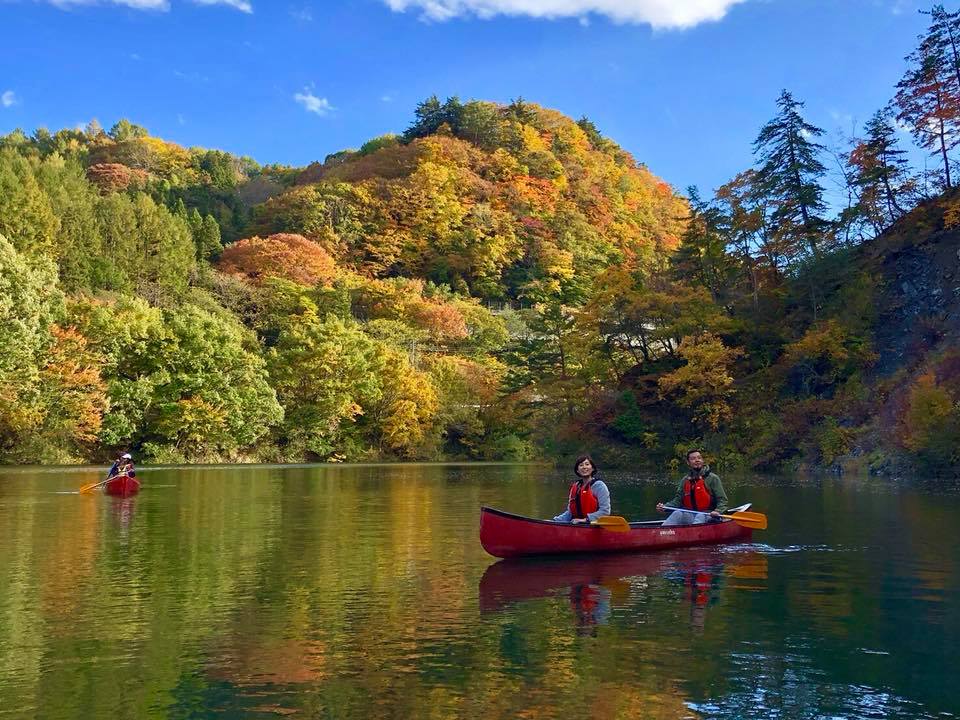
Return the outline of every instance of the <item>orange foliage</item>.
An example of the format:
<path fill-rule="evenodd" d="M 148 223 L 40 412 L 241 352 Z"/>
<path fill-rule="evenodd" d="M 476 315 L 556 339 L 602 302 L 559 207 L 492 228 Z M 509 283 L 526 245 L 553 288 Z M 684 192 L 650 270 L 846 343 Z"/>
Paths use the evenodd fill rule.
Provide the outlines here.
<path fill-rule="evenodd" d="M 219 269 L 225 273 L 243 276 L 255 281 L 260 281 L 268 277 L 277 277 L 310 286 L 320 283 L 329 284 L 336 274 L 335 262 L 330 254 L 319 245 L 300 235 L 280 233 L 263 238 L 257 237 L 241 240 L 228 246 L 224 251 L 219 263 Z"/>
<path fill-rule="evenodd" d="M 422 301 L 411 304 L 408 312 L 416 324 L 429 332 L 434 339 L 441 340 L 454 340 L 465 339 L 468 335 L 468 330 L 463 316 L 454 305 Z"/>
<path fill-rule="evenodd" d="M 106 385 L 100 375 L 98 358 L 88 349 L 87 341 L 76 329 L 53 326 L 51 332 L 54 341 L 49 353 L 47 362 L 41 372 L 41 379 L 45 391 L 53 393 L 45 422 L 46 429 L 64 440 L 80 443 L 94 442 L 101 428 L 102 417 L 107 405 Z"/>
<path fill-rule="evenodd" d="M 146 184 L 149 178 L 149 174 L 143 170 L 128 167 L 119 163 L 99 163 L 87 168 L 87 178 L 104 193 L 126 190 L 131 187 L 137 188 L 142 187 Z"/>

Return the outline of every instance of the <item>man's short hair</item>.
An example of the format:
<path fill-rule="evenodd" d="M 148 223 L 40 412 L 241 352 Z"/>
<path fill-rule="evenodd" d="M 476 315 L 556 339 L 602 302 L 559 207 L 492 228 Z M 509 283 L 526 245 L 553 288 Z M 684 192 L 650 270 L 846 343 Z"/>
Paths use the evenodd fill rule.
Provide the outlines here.
<path fill-rule="evenodd" d="M 690 455 L 694 453 L 698 453 L 702 454 L 702 450 L 695 448 L 688 450 L 686 454 L 686 458 L 689 462 Z"/>

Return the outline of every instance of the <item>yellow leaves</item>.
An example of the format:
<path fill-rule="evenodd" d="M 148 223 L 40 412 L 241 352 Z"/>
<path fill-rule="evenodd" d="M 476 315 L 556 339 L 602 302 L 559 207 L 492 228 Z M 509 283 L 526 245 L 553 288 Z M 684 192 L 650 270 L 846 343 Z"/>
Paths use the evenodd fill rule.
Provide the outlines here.
<path fill-rule="evenodd" d="M 954 200 L 947 203 L 944 212 L 944 227 L 947 229 L 953 229 L 960 225 L 960 201 Z"/>
<path fill-rule="evenodd" d="M 683 366 L 660 377 L 659 385 L 662 396 L 675 398 L 677 404 L 694 411 L 694 422 L 716 430 L 731 417 L 733 411 L 730 401 L 734 395 L 732 369 L 733 363 L 742 354 L 741 350 L 726 347 L 721 339 L 708 332 L 698 337 L 686 337 L 680 345 L 679 354 L 687 362 Z"/>
<path fill-rule="evenodd" d="M 158 429 L 172 437 L 177 437 L 177 446 L 194 452 L 205 449 L 210 437 L 219 435 L 227 426 L 228 414 L 222 407 L 218 407 L 198 396 L 192 396 L 179 399 L 176 403 L 176 407 L 163 415 L 158 423 Z"/>
<path fill-rule="evenodd" d="M 385 443 L 391 450 L 408 456 L 414 454 L 431 430 L 439 405 L 438 397 L 428 375 L 414 369 L 403 354 L 393 350 L 387 350 L 380 358 L 384 386 L 383 395 L 378 408 L 382 435 Z"/>
<path fill-rule="evenodd" d="M 914 452 L 928 449 L 932 439 L 947 423 L 952 415 L 955 420 L 960 413 L 947 390 L 939 386 L 933 373 L 929 372 L 918 377 L 909 390 L 906 410 L 900 420 L 900 434 L 903 445 Z"/>
<path fill-rule="evenodd" d="M 867 341 L 851 334 L 847 328 L 835 319 L 829 319 L 809 328 L 802 338 L 786 347 L 781 363 L 782 367 L 798 373 L 805 384 L 812 390 L 816 390 L 818 386 L 830 385 L 847 377 L 857 370 L 867 368 L 876 361 L 877 356 Z"/>

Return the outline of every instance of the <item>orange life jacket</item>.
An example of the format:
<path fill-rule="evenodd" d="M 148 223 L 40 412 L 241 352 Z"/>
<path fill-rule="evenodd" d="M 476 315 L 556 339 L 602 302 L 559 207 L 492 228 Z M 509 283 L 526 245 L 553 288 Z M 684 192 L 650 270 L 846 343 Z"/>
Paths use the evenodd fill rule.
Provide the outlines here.
<path fill-rule="evenodd" d="M 595 512 L 599 509 L 599 504 L 597 499 L 593 494 L 591 488 L 592 482 L 588 485 L 584 485 L 578 481 L 572 484 L 569 495 L 569 502 L 568 507 L 574 519 L 586 518 L 587 514 Z"/>
<path fill-rule="evenodd" d="M 716 505 L 716 499 L 707 487 L 703 477 L 699 477 L 692 482 L 689 476 L 684 480 L 683 491 L 683 505 L 685 509 L 695 510 L 709 512 L 715 509 Z"/>

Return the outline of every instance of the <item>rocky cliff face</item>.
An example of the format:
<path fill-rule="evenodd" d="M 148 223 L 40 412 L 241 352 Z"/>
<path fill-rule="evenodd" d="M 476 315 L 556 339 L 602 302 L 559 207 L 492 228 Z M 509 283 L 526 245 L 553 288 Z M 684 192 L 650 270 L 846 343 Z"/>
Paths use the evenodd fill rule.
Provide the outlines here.
<path fill-rule="evenodd" d="M 905 367 L 914 366 L 943 343 L 956 343 L 960 334 L 960 228 L 948 229 L 943 228 L 944 200 L 924 206 L 915 211 L 890 234 L 865 247 L 866 262 L 876 268 L 882 280 L 876 334 L 876 348 L 880 356 L 876 368 L 877 377 L 888 376 Z"/>
<path fill-rule="evenodd" d="M 877 318 L 874 337 L 878 360 L 868 380 L 875 394 L 876 417 L 860 438 L 852 457 L 838 467 L 864 464 L 857 456 L 869 458 L 867 465 L 872 472 L 896 475 L 910 474 L 912 465 L 896 449 L 902 446 L 903 414 L 907 412 L 909 391 L 921 375 L 931 373 L 948 388 L 955 380 L 941 377 L 943 359 L 960 348 L 960 192 L 954 192 L 919 206 L 887 233 L 863 247 L 861 256 L 864 266 L 877 280 Z"/>

